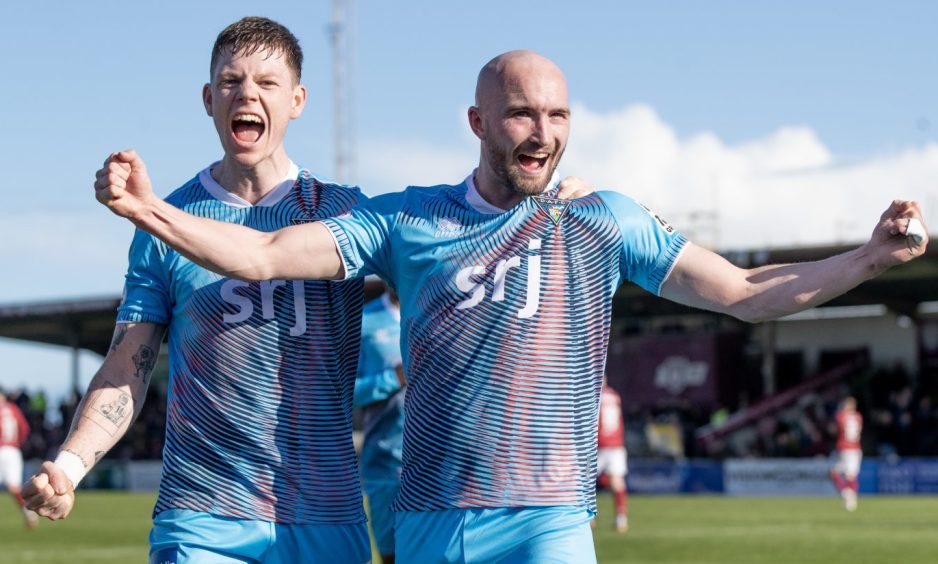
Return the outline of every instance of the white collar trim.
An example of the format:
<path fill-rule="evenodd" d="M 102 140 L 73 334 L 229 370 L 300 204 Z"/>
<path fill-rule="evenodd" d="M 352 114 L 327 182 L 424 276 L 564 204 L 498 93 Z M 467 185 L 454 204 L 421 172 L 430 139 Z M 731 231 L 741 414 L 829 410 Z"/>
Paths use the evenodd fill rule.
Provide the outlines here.
<path fill-rule="evenodd" d="M 474 169 L 465 180 L 467 187 L 467 191 L 465 197 L 467 203 L 478 212 L 484 214 L 500 214 L 508 210 L 497 207 L 485 200 L 478 191 L 474 183 L 474 176 L 477 169 Z M 556 186 L 559 182 L 559 173 L 556 170 L 545 187 L 545 192 Z"/>
<path fill-rule="evenodd" d="M 199 174 L 199 181 L 208 193 L 221 202 L 236 208 L 269 207 L 279 203 L 286 195 L 294 185 L 299 175 L 299 167 L 291 161 L 286 175 L 278 184 L 255 204 L 249 202 L 225 189 L 212 177 L 211 170 L 221 162 L 219 161 L 202 170 Z"/>

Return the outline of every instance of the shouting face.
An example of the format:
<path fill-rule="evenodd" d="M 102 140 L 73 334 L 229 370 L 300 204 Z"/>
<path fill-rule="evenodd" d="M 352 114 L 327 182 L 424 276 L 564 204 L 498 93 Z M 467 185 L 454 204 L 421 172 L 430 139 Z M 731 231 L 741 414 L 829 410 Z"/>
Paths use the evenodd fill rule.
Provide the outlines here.
<path fill-rule="evenodd" d="M 249 54 L 224 50 L 219 57 L 212 74 L 212 81 L 203 87 L 203 100 L 207 112 L 213 119 L 227 158 L 231 158 L 243 166 L 255 166 L 282 150 L 282 143 L 289 121 L 296 118 L 301 114 L 306 102 L 306 89 L 298 81 L 281 53 L 261 48 Z"/>
<path fill-rule="evenodd" d="M 511 52 L 497 58 L 487 65 L 480 74 L 476 106 L 470 109 L 470 124 L 481 142 L 481 174 L 487 174 L 495 184 L 520 196 L 539 194 L 545 189 L 564 151 L 569 133 L 570 115 L 566 82 L 561 71 L 550 61 L 531 52 Z"/>

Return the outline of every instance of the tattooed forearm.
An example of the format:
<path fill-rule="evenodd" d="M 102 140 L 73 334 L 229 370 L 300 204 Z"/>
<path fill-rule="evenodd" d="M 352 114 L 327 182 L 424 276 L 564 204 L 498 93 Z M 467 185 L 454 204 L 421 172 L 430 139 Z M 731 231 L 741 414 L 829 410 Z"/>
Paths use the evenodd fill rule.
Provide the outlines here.
<path fill-rule="evenodd" d="M 135 376 L 142 379 L 145 384 L 156 363 L 157 354 L 153 349 L 146 345 L 141 345 L 136 354 L 132 357 L 136 371 Z"/>
<path fill-rule="evenodd" d="M 67 452 L 72 454 L 80 459 L 83 465 L 86 469 L 88 469 L 92 466 L 84 459 L 86 458 L 83 457 L 77 452 L 71 449 L 63 449 L 63 452 Z"/>
<path fill-rule="evenodd" d="M 115 329 L 115 331 L 109 351 L 115 351 L 123 341 L 127 333 L 127 328 L 126 324 L 118 324 Z"/>
<path fill-rule="evenodd" d="M 120 430 L 126 420 L 132 413 L 132 397 L 127 393 L 122 391 L 110 382 L 106 381 L 100 389 L 94 392 L 94 397 L 91 401 L 91 416 L 86 416 L 107 432 L 112 437 Z"/>
<path fill-rule="evenodd" d="M 122 392 L 119 397 L 115 400 L 104 404 L 97 407 L 97 411 L 103 415 L 116 426 L 119 426 L 127 416 L 130 405 L 130 395 Z"/>
<path fill-rule="evenodd" d="M 147 323 L 120 323 L 115 328 L 109 351 L 102 365 L 90 383 L 86 394 L 79 404 L 64 446 L 82 453 L 85 466 L 90 467 L 98 462 L 129 428 L 145 402 L 148 382 L 155 367 L 165 326 Z"/>

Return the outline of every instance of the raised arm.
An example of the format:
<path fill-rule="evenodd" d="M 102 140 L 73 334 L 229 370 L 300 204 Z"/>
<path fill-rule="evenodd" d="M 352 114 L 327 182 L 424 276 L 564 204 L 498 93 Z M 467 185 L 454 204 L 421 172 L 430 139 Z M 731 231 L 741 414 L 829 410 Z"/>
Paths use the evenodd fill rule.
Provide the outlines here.
<path fill-rule="evenodd" d="M 909 230 L 910 220 L 923 220 L 917 203 L 897 200 L 883 213 L 869 241 L 859 248 L 819 261 L 803 263 L 771 265 L 750 269 L 736 267 L 720 256 L 697 246 L 688 244 L 661 290 L 662 297 L 690 306 L 728 314 L 745 321 L 756 322 L 781 317 L 816 306 L 842 294 L 894 266 L 911 260 L 924 254 L 928 241 L 927 230 L 921 229 L 921 238 L 910 236 L 918 229 Z"/>
<path fill-rule="evenodd" d="M 200 266 L 229 277 L 252 281 L 274 279 L 341 279 L 344 274 L 341 259 L 328 229 L 319 223 L 302 224 L 267 233 L 241 226 L 193 216 L 154 196 L 143 160 L 132 150 L 111 154 L 97 174 L 95 184 L 96 198 L 114 213 L 131 221 L 138 227 L 154 235 Z"/>
<path fill-rule="evenodd" d="M 27 508 L 53 520 L 68 517 L 74 503 L 74 488 L 79 480 L 122 438 L 142 408 L 164 332 L 164 326 L 148 323 L 121 323 L 116 327 L 110 349 L 102 366 L 92 380 L 87 392 L 78 407 L 68 435 L 55 462 L 45 461 L 38 473 L 25 482 L 22 492 Z"/>

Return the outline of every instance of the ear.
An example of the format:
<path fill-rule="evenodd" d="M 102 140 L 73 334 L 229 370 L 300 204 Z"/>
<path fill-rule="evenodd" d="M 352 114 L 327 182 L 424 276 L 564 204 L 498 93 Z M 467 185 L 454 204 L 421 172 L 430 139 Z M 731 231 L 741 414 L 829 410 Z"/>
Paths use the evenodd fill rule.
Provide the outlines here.
<path fill-rule="evenodd" d="M 212 99 L 211 84 L 207 83 L 203 86 L 202 95 L 203 103 L 208 116 L 213 116 L 212 103 Z"/>
<path fill-rule="evenodd" d="M 305 86 L 299 83 L 294 89 L 292 100 L 292 105 L 290 115 L 290 119 L 297 119 L 302 113 L 307 101 L 307 90 Z"/>
<path fill-rule="evenodd" d="M 481 112 L 477 106 L 473 106 L 468 109 L 468 119 L 470 127 L 475 135 L 480 139 L 484 139 L 485 136 L 484 131 L 484 125 Z"/>

